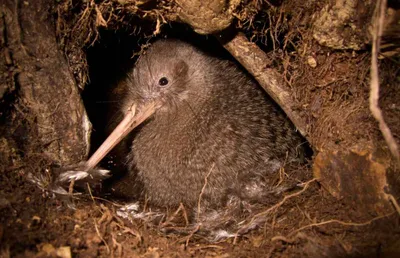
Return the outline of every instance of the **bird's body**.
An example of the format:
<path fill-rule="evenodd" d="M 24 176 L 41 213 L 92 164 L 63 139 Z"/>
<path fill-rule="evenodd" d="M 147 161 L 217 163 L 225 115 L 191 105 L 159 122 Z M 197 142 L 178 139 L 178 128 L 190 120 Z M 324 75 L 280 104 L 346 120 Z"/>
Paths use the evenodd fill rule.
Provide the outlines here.
<path fill-rule="evenodd" d="M 174 40 L 162 40 L 153 44 L 139 60 L 125 81 L 128 91 L 123 102 L 123 113 L 134 103 L 140 106 L 157 99 L 161 104 L 156 112 L 145 123 L 135 135 L 129 155 L 129 170 L 138 172 L 124 180 L 139 180 L 143 187 L 143 191 L 152 203 L 159 206 L 176 206 L 182 203 L 187 207 L 195 207 L 200 200 L 206 205 L 216 207 L 227 201 L 233 195 L 242 198 L 256 198 L 263 190 L 264 185 L 256 183 L 274 174 L 285 160 L 294 160 L 301 149 L 301 138 L 296 132 L 294 127 L 279 108 L 272 102 L 252 79 L 232 62 L 209 56 L 189 44 Z"/>

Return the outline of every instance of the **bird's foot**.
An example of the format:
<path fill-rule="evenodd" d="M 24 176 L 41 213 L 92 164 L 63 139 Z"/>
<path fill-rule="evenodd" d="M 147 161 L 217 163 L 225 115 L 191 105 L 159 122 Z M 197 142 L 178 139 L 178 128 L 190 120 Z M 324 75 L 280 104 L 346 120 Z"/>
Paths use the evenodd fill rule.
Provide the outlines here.
<path fill-rule="evenodd" d="M 28 180 L 35 184 L 41 189 L 49 194 L 74 197 L 72 196 L 80 195 L 81 193 L 73 192 L 74 186 L 81 188 L 85 187 L 87 184 L 94 188 L 102 182 L 102 181 L 110 176 L 110 171 L 100 168 L 95 168 L 89 170 L 85 169 L 85 163 L 81 163 L 64 167 L 48 169 L 43 175 L 41 174 L 38 175 L 28 174 Z M 48 176 L 44 175 L 47 174 Z"/>
<path fill-rule="evenodd" d="M 55 182 L 64 183 L 68 183 L 73 181 L 78 182 L 78 181 L 87 183 L 100 182 L 105 179 L 110 177 L 110 170 L 108 170 L 96 167 L 92 169 L 85 169 L 85 163 L 80 163 L 78 164 L 72 165 L 58 169 L 58 176 Z"/>

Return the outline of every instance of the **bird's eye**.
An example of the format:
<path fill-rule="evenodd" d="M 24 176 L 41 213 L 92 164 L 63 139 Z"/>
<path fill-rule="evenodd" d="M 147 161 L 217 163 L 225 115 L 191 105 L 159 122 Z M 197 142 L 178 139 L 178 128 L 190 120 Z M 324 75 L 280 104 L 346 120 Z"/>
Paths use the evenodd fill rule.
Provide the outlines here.
<path fill-rule="evenodd" d="M 162 86 L 166 86 L 168 83 L 168 79 L 166 77 L 162 77 L 159 81 L 159 85 Z"/>

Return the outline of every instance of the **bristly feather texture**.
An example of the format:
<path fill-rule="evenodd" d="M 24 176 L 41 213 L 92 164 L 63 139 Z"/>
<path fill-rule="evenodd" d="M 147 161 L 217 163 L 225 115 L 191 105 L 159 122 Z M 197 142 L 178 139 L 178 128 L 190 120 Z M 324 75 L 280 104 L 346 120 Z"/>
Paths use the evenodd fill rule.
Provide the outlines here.
<path fill-rule="evenodd" d="M 153 205 L 177 207 L 182 204 L 198 212 L 206 208 L 215 209 L 228 203 L 232 198 L 247 201 L 261 201 L 268 196 L 272 186 L 271 178 L 283 163 L 298 160 L 303 150 L 303 140 L 283 113 L 266 95 L 253 79 L 240 69 L 235 63 L 208 55 L 191 45 L 177 40 L 160 40 L 153 44 L 139 60 L 125 81 L 128 90 L 123 101 L 122 112 L 126 111 L 133 103 L 142 104 L 155 99 L 161 100 L 162 105 L 156 112 L 138 131 L 134 138 L 128 159 L 131 175 L 125 178 L 125 187 L 142 185 L 142 191 Z"/>

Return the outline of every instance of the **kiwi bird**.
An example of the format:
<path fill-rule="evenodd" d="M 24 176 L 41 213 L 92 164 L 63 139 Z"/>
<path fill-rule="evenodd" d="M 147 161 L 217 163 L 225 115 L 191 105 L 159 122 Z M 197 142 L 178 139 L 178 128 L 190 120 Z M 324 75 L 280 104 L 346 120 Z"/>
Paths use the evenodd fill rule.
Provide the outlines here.
<path fill-rule="evenodd" d="M 111 136 L 113 143 L 105 149 L 109 149 L 135 126 L 143 122 L 135 133 L 128 156 L 128 169 L 131 175 L 123 178 L 125 187 L 141 185 L 141 193 L 146 194 L 151 204 L 159 206 L 178 206 L 181 202 L 187 207 L 194 207 L 201 201 L 205 207 L 217 207 L 224 204 L 233 196 L 242 199 L 253 199 L 266 198 L 263 194 L 268 186 L 264 183 L 272 176 L 285 161 L 295 160 L 302 151 L 302 139 L 286 116 L 249 75 L 238 67 L 236 63 L 209 55 L 190 44 L 177 40 L 168 39 L 155 42 L 139 59 L 133 69 L 128 72 L 126 79 L 121 82 L 126 90 L 122 101 L 121 112 L 126 116 L 119 126 L 123 132 L 116 130 Z"/>

